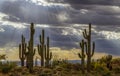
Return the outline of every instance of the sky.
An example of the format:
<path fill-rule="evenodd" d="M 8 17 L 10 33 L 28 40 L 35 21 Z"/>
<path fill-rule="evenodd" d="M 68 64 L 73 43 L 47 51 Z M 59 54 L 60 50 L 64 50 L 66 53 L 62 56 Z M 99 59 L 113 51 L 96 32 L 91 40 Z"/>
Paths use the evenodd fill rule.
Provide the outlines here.
<path fill-rule="evenodd" d="M 35 30 L 36 28 L 34 41 L 35 43 L 35 47 L 39 42 L 39 34 L 41 34 L 41 30 L 45 28 L 46 36 L 46 37 L 49 36 L 50 38 L 50 46 L 59 48 L 63 50 L 70 50 L 74 48 L 79 49 L 80 49 L 79 44 L 82 38 L 83 40 L 82 31 L 87 28 L 88 28 L 88 24 L 92 22 L 92 41 L 95 41 L 96 45 L 96 47 L 95 51 L 98 52 L 102 53 L 106 53 L 119 56 L 120 54 L 120 4 L 120 0 L 71 0 L 0 0 L 0 48 L 6 48 L 5 52 L 6 51 L 8 52 L 14 47 L 18 47 L 19 44 L 21 40 L 21 34 L 22 34 L 26 37 L 26 41 L 30 40 L 29 39 L 29 27 L 31 22 L 35 23 Z"/>

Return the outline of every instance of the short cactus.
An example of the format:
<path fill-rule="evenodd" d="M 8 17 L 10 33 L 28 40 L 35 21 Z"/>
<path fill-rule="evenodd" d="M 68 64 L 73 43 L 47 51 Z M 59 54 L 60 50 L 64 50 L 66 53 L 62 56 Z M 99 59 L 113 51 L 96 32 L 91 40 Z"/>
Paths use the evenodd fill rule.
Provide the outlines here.
<path fill-rule="evenodd" d="M 40 45 L 38 44 L 37 48 L 38 46 L 38 53 L 41 57 L 41 66 L 44 66 L 44 58 L 45 46 L 44 34 L 44 30 L 42 30 L 42 35 L 39 36 Z"/>
<path fill-rule="evenodd" d="M 89 29 L 88 34 L 86 28 L 83 33 L 83 35 L 86 40 L 86 45 L 85 43 L 86 48 L 87 62 L 87 71 L 90 72 L 91 66 L 91 59 L 94 54 L 95 46 L 95 42 L 93 42 L 92 50 L 91 47 L 91 24 L 89 24 Z"/>
<path fill-rule="evenodd" d="M 21 66 L 24 66 L 25 55 L 26 49 L 27 44 L 25 42 L 25 38 L 22 34 L 21 39 L 21 44 L 19 44 L 19 57 L 21 61 Z"/>
<path fill-rule="evenodd" d="M 49 51 L 49 37 L 47 37 L 47 45 L 45 51 L 45 60 L 46 60 L 45 64 L 46 62 L 45 66 L 48 67 L 49 67 L 50 63 L 50 61 L 52 58 L 52 52 Z"/>
<path fill-rule="evenodd" d="M 80 44 L 81 49 L 81 53 L 82 54 L 78 53 L 79 58 L 81 58 L 81 61 L 82 73 L 86 72 L 85 71 L 85 53 L 84 53 L 85 41 L 83 39 Z"/>

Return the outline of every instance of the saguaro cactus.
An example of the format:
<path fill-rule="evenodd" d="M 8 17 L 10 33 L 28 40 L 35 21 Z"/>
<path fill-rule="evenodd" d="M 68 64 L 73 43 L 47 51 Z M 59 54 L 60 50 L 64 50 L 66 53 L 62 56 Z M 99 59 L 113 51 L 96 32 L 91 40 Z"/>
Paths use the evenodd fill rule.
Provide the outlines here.
<path fill-rule="evenodd" d="M 27 63 L 26 65 L 29 70 L 30 73 L 32 73 L 33 69 L 33 58 L 35 54 L 34 43 L 34 34 L 35 32 L 34 25 L 35 24 L 31 23 L 30 32 L 30 39 L 28 43 L 28 48 L 27 46 L 28 50 L 26 53 L 27 60 L 26 64 Z"/>
<path fill-rule="evenodd" d="M 93 42 L 92 47 L 91 49 L 91 24 L 89 24 L 89 31 L 87 32 L 86 28 L 83 33 L 83 35 L 87 42 L 86 43 L 86 48 L 87 62 L 87 71 L 90 72 L 91 66 L 91 58 L 94 54 L 95 46 L 95 42 Z"/>
<path fill-rule="evenodd" d="M 85 41 L 83 39 L 80 43 L 81 51 L 81 55 L 79 52 L 78 55 L 80 59 L 81 57 L 81 61 L 82 73 L 86 72 L 85 71 L 85 68 L 84 70 L 85 66 L 85 53 L 84 52 L 85 48 L 84 50 L 85 45 Z"/>
<path fill-rule="evenodd" d="M 49 63 L 52 58 L 52 52 L 49 51 L 49 37 L 47 37 L 47 45 L 45 51 L 45 60 L 46 60 L 45 64 L 46 62 L 45 66 L 48 67 L 49 67 L 50 63 Z"/>
<path fill-rule="evenodd" d="M 45 45 L 44 32 L 44 30 L 42 30 L 42 35 L 40 35 L 39 39 L 40 43 L 40 46 L 38 43 L 38 52 L 41 57 L 41 66 L 44 66 L 44 57 Z"/>
<path fill-rule="evenodd" d="M 24 66 L 25 55 L 26 49 L 26 45 L 24 36 L 22 34 L 21 39 L 21 44 L 19 44 L 19 57 L 21 61 L 21 66 Z"/>

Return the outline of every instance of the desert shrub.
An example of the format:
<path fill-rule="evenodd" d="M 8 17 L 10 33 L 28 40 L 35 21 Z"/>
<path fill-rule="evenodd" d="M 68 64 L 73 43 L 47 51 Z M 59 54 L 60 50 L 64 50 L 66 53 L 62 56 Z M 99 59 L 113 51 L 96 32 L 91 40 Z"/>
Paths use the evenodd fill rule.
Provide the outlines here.
<path fill-rule="evenodd" d="M 57 71 L 63 71 L 61 70 L 65 69 L 59 66 L 55 66 L 57 67 L 55 68 L 54 69 L 55 73 Z"/>
<path fill-rule="evenodd" d="M 104 66 L 106 65 L 102 64 L 96 62 L 94 65 L 94 71 L 99 72 L 97 73 L 102 73 L 107 72 L 105 73 L 109 72 L 108 68 Z"/>
<path fill-rule="evenodd" d="M 120 67 L 116 67 L 112 70 L 116 73 L 120 73 Z"/>
<path fill-rule="evenodd" d="M 103 76 L 111 76 L 111 71 L 109 71 L 109 69 L 100 65 L 97 65 L 95 70 L 93 71 L 93 75 L 98 76 L 98 75 Z"/>
<path fill-rule="evenodd" d="M 54 60 L 53 58 L 52 65 L 53 67 L 63 64 L 67 64 L 68 62 L 68 60 L 64 59 L 56 59 Z"/>
<path fill-rule="evenodd" d="M 52 76 L 52 74 L 53 74 L 51 69 L 44 68 L 40 74 L 38 75 L 41 76 Z"/>
<path fill-rule="evenodd" d="M 6 73 L 10 72 L 11 69 L 17 66 L 18 65 L 14 62 L 8 62 L 4 64 L 1 64 L 0 67 L 2 73 Z"/>
<path fill-rule="evenodd" d="M 59 65 L 59 60 L 53 60 L 52 63 L 52 67 L 54 67 L 58 65 Z"/>
<path fill-rule="evenodd" d="M 105 64 L 108 69 L 111 70 L 112 70 L 112 55 L 108 55 L 104 56 L 96 61 L 101 64 Z"/>
<path fill-rule="evenodd" d="M 120 66 L 120 58 L 116 58 L 112 60 L 112 64 L 118 64 L 116 65 Z"/>
<path fill-rule="evenodd" d="M 75 64 L 73 64 L 71 65 L 73 70 L 78 71 L 82 70 L 81 69 L 81 64 L 77 63 Z"/>
<path fill-rule="evenodd" d="M 7 73 L 11 70 L 11 66 L 7 65 L 2 65 L 1 68 L 2 73 Z"/>
<path fill-rule="evenodd" d="M 66 69 L 70 69 L 68 70 L 72 69 L 72 64 L 68 63 L 62 63 L 58 66 L 65 68 Z"/>
<path fill-rule="evenodd" d="M 102 63 L 110 63 L 112 59 L 112 55 L 107 55 L 105 56 L 104 56 L 101 58 L 97 60 L 97 62 Z"/>
<path fill-rule="evenodd" d="M 97 61 L 92 64 L 92 65 L 94 69 L 93 74 L 94 75 L 109 76 L 111 76 L 111 70 L 110 72 L 108 68 L 107 68 L 105 63 L 101 63 Z"/>
<path fill-rule="evenodd" d="M 100 65 L 102 64 L 96 63 L 95 62 L 94 68 L 96 71 L 100 71 L 104 70 L 104 67 L 102 66 Z"/>
<path fill-rule="evenodd" d="M 103 72 L 102 75 L 103 76 L 111 76 L 111 72 L 109 71 L 105 71 L 107 72 Z"/>

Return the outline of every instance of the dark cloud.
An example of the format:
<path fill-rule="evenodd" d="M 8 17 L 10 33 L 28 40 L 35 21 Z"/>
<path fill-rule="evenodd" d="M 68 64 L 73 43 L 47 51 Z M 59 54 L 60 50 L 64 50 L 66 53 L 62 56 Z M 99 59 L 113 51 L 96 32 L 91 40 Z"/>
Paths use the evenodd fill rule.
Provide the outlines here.
<path fill-rule="evenodd" d="M 7 18 L 2 18 L 10 21 L 19 22 L 24 22 L 29 23 L 33 22 L 39 24 L 57 24 L 66 23 L 71 24 L 69 23 L 76 24 L 81 24 L 92 23 L 98 25 L 119 25 L 120 23 L 120 18 L 118 16 L 120 15 L 119 6 L 112 6 L 115 4 L 108 6 L 101 6 L 97 4 L 103 4 L 101 3 L 107 4 L 107 2 L 110 4 L 111 3 L 118 3 L 115 1 L 113 2 L 112 0 L 105 2 L 105 0 L 99 1 L 101 0 L 95 1 L 96 0 L 90 1 L 82 0 L 78 0 L 72 1 L 74 0 L 66 1 L 68 0 L 64 1 L 74 5 L 76 3 L 80 5 L 75 6 L 79 8 L 80 9 L 75 9 L 71 7 L 58 5 L 54 5 L 54 4 L 49 6 L 37 5 L 33 3 L 28 2 L 23 0 L 18 0 L 13 2 L 9 1 L 6 1 L 2 2 L 0 10 L 2 12 L 9 15 L 9 17 Z M 96 5 L 93 5 L 93 3 L 96 3 Z M 66 18 L 64 21 L 64 17 Z M 55 2 L 58 3 L 60 2 Z M 61 19 L 58 18 L 60 17 Z M 92 5 L 89 5 L 90 4 Z"/>
<path fill-rule="evenodd" d="M 97 5 L 120 5 L 120 1 L 118 0 L 108 0 L 110 1 L 104 0 L 47 0 L 45 1 L 56 3 L 68 3 L 72 5 L 79 4 L 94 5 L 92 4 Z"/>
<path fill-rule="evenodd" d="M 108 40 L 104 39 L 100 39 L 96 41 L 96 51 L 98 52 L 102 52 L 111 54 L 116 55 L 120 55 L 119 49 L 120 49 L 118 45 L 120 44 L 118 41 L 120 40 Z"/>
<path fill-rule="evenodd" d="M 0 28 L 2 28 L 5 30 L 4 32 L 0 32 L 0 47 L 5 47 L 5 46 L 15 46 L 15 45 L 12 45 L 12 42 L 15 42 L 15 43 L 18 42 L 18 40 L 16 41 L 16 39 L 19 39 L 20 35 L 21 35 L 20 32 L 19 32 L 20 30 L 15 29 L 14 27 L 7 25 L 1 26 Z M 9 45 L 6 44 L 9 44 Z M 16 41 L 16 42 L 15 41 Z M 10 44 L 11 43 L 11 44 Z"/>
<path fill-rule="evenodd" d="M 45 39 L 48 35 L 50 38 L 50 46 L 53 47 L 58 47 L 66 49 L 74 48 L 78 47 L 76 43 L 76 42 L 80 41 L 75 37 L 77 36 L 69 35 L 65 36 L 67 35 L 62 35 L 62 30 L 63 30 L 65 29 L 56 28 L 48 27 L 50 28 L 35 27 L 36 30 L 35 31 L 34 39 L 35 45 L 36 47 L 39 42 L 39 35 L 41 34 L 41 30 L 44 29 L 45 31 Z M 29 27 L 28 25 L 27 28 L 19 29 L 14 27 L 10 25 L 2 25 L 0 28 L 2 28 L 6 31 L 2 32 L 0 32 L 0 47 L 11 46 L 11 47 L 16 46 L 18 46 L 21 41 L 21 35 L 23 34 L 25 37 L 27 42 L 28 40 L 29 42 L 29 30 L 30 32 Z M 14 45 L 11 44 L 14 43 Z"/>
<path fill-rule="evenodd" d="M 0 1 L 0 12 L 1 12 L 8 15 L 6 18 L 6 16 L 2 18 L 3 24 L 0 24 L 3 26 L 0 26 L 2 28 L 6 31 L 2 32 L 0 32 L 0 45 L 1 47 L 5 46 L 9 43 L 15 42 L 15 45 L 13 46 L 18 46 L 19 43 L 21 39 L 21 34 L 24 34 L 26 38 L 27 42 L 29 39 L 29 26 L 27 25 L 25 25 L 27 28 L 20 29 L 16 28 L 9 24 L 8 25 L 4 25 L 4 23 L 5 21 L 25 23 L 29 23 L 34 22 L 35 24 L 39 24 L 42 26 L 46 26 L 41 24 L 48 24 L 48 27 L 36 27 L 35 40 L 35 47 L 39 42 L 39 33 L 40 35 L 42 29 L 45 29 L 46 33 L 47 34 L 45 35 L 50 37 L 50 46 L 55 47 L 59 47 L 64 49 L 79 48 L 80 50 L 79 44 L 78 44 L 82 38 L 81 34 L 78 33 L 80 33 L 79 30 L 83 30 L 83 28 L 87 28 L 87 25 L 86 27 L 78 26 L 73 26 L 76 24 L 81 25 L 79 24 L 84 24 L 88 25 L 88 23 L 90 23 L 94 24 L 93 27 L 92 35 L 94 39 L 92 40 L 96 42 L 96 51 L 99 52 L 105 52 L 110 54 L 114 54 L 116 55 L 120 54 L 119 51 L 119 42 L 115 40 L 111 41 L 111 39 L 106 39 L 106 37 L 102 35 L 99 35 L 99 32 L 103 31 L 107 31 L 119 33 L 120 17 L 119 19 L 120 14 L 119 7 L 120 1 L 116 0 L 108 0 L 110 1 L 102 0 L 54 0 L 48 1 L 53 3 L 55 3 L 49 6 L 38 5 L 34 3 L 23 0 L 10 1 L 6 0 L 8 1 Z M 63 35 L 64 31 L 68 33 L 69 34 Z M 69 4 L 71 6 L 65 6 L 65 4 Z M 69 27 L 73 29 L 67 30 L 69 29 L 65 27 Z M 62 5 L 56 5 L 60 3 Z M 65 16 L 65 21 L 64 19 Z"/>
<path fill-rule="evenodd" d="M 21 1 L 17 0 L 19 1 L 10 2 L 12 1 L 4 1 L 1 5 L 1 9 L 0 11 L 4 13 L 9 15 L 10 16 L 7 20 L 13 21 L 30 23 L 32 22 L 40 24 L 54 24 L 58 23 L 58 21 L 56 17 L 56 16 L 55 12 L 54 14 L 50 14 L 52 13 L 48 10 L 52 9 L 52 7 L 47 7 L 40 5 L 36 5 L 32 3 L 27 2 L 23 0 Z M 17 17 L 15 18 L 19 18 L 19 20 L 16 19 L 11 16 Z M 54 11 L 56 10 L 55 8 Z M 52 16 L 52 20 L 51 18 Z"/>

